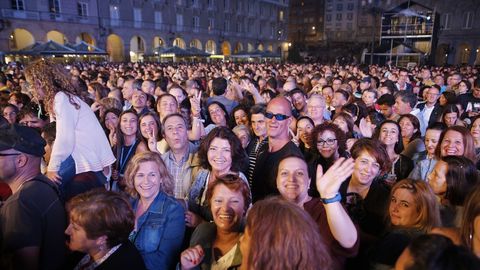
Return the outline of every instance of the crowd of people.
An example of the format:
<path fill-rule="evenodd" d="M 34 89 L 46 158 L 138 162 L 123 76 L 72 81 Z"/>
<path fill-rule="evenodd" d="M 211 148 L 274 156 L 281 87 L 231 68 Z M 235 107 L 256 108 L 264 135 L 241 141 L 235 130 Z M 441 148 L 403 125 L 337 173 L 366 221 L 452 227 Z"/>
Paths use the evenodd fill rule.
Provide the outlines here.
<path fill-rule="evenodd" d="M 77 63 L 66 65 L 44 58 L 28 64 L 9 63 L 0 74 L 0 190 L 0 269 L 399 269 L 480 269 L 480 77 L 476 67 L 415 67 L 408 69 L 390 66 L 257 63 Z"/>

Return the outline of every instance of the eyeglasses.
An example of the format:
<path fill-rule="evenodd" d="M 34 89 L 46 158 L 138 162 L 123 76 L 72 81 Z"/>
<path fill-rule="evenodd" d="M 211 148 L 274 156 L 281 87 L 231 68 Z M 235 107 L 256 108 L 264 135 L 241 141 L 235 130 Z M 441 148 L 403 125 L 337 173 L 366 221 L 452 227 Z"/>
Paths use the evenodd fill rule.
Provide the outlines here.
<path fill-rule="evenodd" d="M 20 153 L 0 153 L 0 157 L 3 156 L 14 156 L 22 154 Z"/>
<path fill-rule="evenodd" d="M 334 144 L 337 140 L 338 139 L 334 139 L 330 138 L 326 140 L 319 140 L 317 143 L 317 145 L 322 146 L 326 144 L 330 146 Z"/>
<path fill-rule="evenodd" d="M 269 119 L 273 119 L 275 117 L 276 120 L 281 121 L 285 120 L 289 118 L 289 116 L 282 114 L 274 114 L 270 112 L 266 112 L 265 115 L 265 117 Z"/>

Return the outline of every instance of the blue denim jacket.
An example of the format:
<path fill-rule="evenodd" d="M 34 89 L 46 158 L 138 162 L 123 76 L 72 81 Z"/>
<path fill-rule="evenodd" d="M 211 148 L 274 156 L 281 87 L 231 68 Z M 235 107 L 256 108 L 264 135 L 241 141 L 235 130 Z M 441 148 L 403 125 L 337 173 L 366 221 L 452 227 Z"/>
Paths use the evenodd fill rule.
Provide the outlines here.
<path fill-rule="evenodd" d="M 180 253 L 184 235 L 185 227 L 184 209 L 178 201 L 162 192 L 159 193 L 146 212 L 138 218 L 137 225 L 137 231 L 130 234 L 130 239 L 135 245 L 143 257 L 147 269 L 171 269 L 175 264 Z M 132 206 L 135 212 L 139 202 L 139 199 L 132 201 Z"/>

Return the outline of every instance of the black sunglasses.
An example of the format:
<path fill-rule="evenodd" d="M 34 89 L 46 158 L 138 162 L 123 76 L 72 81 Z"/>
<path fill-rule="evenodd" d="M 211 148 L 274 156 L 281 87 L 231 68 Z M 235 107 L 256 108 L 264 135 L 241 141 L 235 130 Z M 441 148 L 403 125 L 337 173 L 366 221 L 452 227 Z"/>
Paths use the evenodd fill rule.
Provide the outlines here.
<path fill-rule="evenodd" d="M 282 114 L 274 114 L 270 112 L 266 112 L 265 115 L 265 117 L 269 119 L 273 119 L 275 117 L 276 120 L 281 121 L 285 120 L 289 118 L 289 116 Z"/>

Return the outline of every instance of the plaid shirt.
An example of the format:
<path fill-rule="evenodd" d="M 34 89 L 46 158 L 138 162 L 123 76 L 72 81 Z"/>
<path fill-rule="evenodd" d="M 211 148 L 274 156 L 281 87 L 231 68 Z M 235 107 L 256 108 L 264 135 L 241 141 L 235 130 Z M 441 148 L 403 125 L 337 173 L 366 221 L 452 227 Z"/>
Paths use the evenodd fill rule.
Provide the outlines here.
<path fill-rule="evenodd" d="M 162 157 L 167 169 L 172 176 L 174 180 L 174 194 L 175 198 L 180 199 L 185 199 L 192 183 L 192 175 L 191 177 L 192 170 L 191 157 L 196 153 L 197 149 L 192 143 L 189 143 L 188 152 L 183 156 L 181 160 L 177 161 L 174 155 L 170 150 L 163 154 Z"/>

